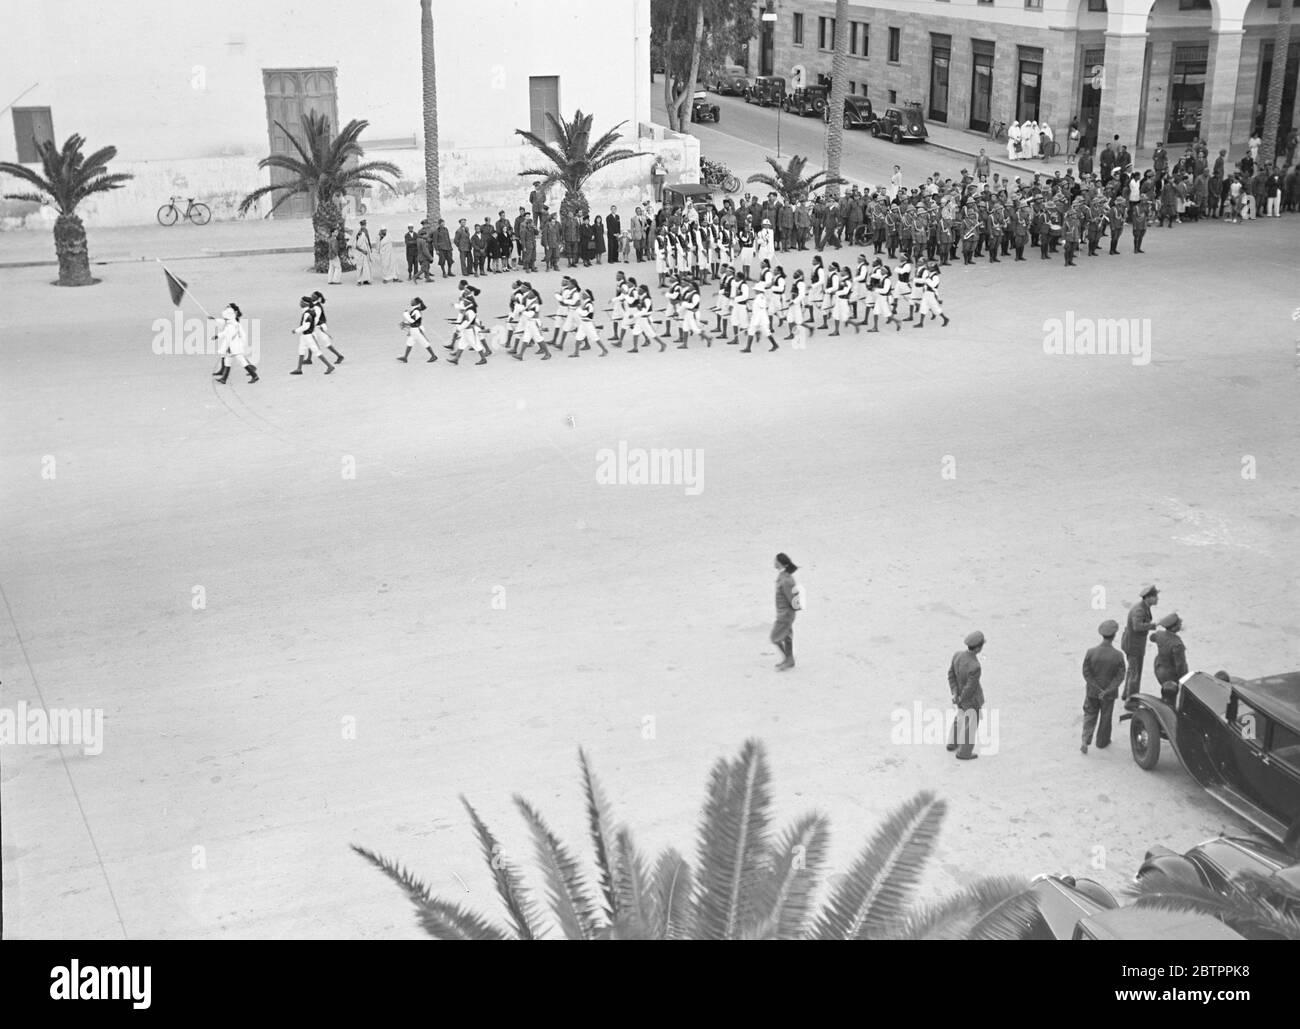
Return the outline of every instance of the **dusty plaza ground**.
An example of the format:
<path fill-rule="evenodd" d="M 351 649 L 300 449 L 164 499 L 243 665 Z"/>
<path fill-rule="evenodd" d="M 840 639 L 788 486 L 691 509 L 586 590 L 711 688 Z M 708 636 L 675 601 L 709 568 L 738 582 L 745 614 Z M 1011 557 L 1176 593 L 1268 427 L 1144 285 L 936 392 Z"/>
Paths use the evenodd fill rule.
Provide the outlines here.
<path fill-rule="evenodd" d="M 6 745 L 3 754 L 4 928 L 13 937 L 418 937 L 406 899 L 347 848 L 360 843 L 406 863 L 442 893 L 498 918 L 492 886 L 458 796 L 466 795 L 523 865 L 533 852 L 510 796 L 523 793 L 586 856 L 576 749 L 586 747 L 614 805 L 649 852 L 671 844 L 691 853 L 708 768 L 753 735 L 769 747 L 779 821 L 814 807 L 832 816 L 832 867 L 843 867 L 886 811 L 920 788 L 934 789 L 951 808 L 925 890 L 935 894 L 989 873 L 1077 873 L 1122 889 L 1151 843 L 1178 848 L 1246 826 L 1200 793 L 1167 750 L 1152 774 L 1132 763 L 1125 722 L 1110 750 L 1079 756 L 1081 659 L 1103 617 L 1121 618 L 1144 581 L 1162 586 L 1160 613 L 1181 612 L 1192 667 L 1250 677 L 1299 666 L 1298 567 L 1296 215 L 1266 224 L 1185 226 L 1150 233 L 1145 255 L 1110 256 L 947 269 L 943 292 L 951 327 L 813 339 L 807 349 L 740 355 L 735 347 L 551 361 L 400 365 L 397 320 L 411 286 L 328 287 L 330 326 L 348 361 L 333 375 L 290 378 L 297 296 L 323 284 L 296 254 L 174 262 L 210 310 L 233 298 L 261 325 L 261 383 L 213 388 L 210 357 L 154 355 L 154 319 L 172 314 L 157 264 L 109 264 L 93 289 L 54 290 L 51 268 L 3 269 L 5 357 L 0 386 L 4 527 L 3 703 L 103 709 L 104 750 Z M 994 738 L 978 762 L 957 763 L 940 743 L 899 740 L 900 715 L 947 710 L 946 663 L 971 628 L 987 633 L 984 680 Z M 1153 359 L 1045 354 L 1043 323 L 1072 316 L 1149 319 Z M 704 487 L 599 484 L 597 453 L 620 445 L 701 452 Z M 768 639 L 776 550 L 793 556 L 811 600 L 796 624 L 796 670 L 778 675 Z M 450 284 L 421 288 L 441 343 Z M 508 276 L 485 281 L 483 311 L 503 311 Z M 579 276 L 606 300 L 613 273 L 603 266 Z"/>

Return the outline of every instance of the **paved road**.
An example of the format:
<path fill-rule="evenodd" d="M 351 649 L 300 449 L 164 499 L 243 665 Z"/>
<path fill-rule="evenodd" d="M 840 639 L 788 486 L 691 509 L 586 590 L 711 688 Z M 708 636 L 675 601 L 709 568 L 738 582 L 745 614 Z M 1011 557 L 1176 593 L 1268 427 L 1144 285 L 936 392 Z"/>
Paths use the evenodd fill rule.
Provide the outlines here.
<path fill-rule="evenodd" d="M 824 164 L 826 127 L 820 119 L 781 113 L 775 108 L 764 108 L 748 104 L 741 99 L 710 94 L 710 99 L 720 106 L 720 123 L 693 124 L 690 131 L 700 139 L 703 155 L 726 161 L 743 178 L 756 171 L 767 170 L 762 160 L 763 153 L 777 156 L 778 112 L 780 136 L 780 156 L 783 161 L 794 154 L 808 156 L 811 165 L 819 168 Z M 900 165 L 906 183 L 917 183 L 936 171 L 945 176 L 957 177 L 962 169 L 971 167 L 972 162 L 949 151 L 925 144 L 893 144 L 885 140 L 872 138 L 869 132 L 857 129 L 845 131 L 843 171 L 846 177 L 873 185 L 888 182 L 894 164 Z M 666 121 L 660 102 L 655 114 Z M 744 155 L 740 164 L 735 156 L 738 146 Z"/>

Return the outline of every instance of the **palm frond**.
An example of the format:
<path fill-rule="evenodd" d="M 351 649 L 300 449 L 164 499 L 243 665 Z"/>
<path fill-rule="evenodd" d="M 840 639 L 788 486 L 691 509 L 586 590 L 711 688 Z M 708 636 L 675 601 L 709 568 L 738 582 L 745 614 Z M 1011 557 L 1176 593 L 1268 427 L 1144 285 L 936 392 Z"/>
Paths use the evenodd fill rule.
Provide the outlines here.
<path fill-rule="evenodd" d="M 811 812 L 795 821 L 770 848 L 770 871 L 762 886 L 764 919 L 754 934 L 761 938 L 796 939 L 803 934 L 811 913 L 813 898 L 826 858 L 829 841 L 829 824 L 825 816 Z"/>
<path fill-rule="evenodd" d="M 281 131 L 299 155 L 304 172 L 311 171 L 319 171 L 316 156 L 309 146 L 305 146 L 283 123 L 277 120 L 275 124 Z M 313 114 L 309 112 L 304 118 L 305 138 L 310 141 Z M 260 167 L 263 162 L 258 162 Z"/>
<path fill-rule="evenodd" d="M 755 173 L 750 175 L 745 179 L 746 183 L 756 183 L 766 185 L 772 190 L 780 192 L 784 184 L 774 176 L 763 173 Z"/>
<path fill-rule="evenodd" d="M 461 799 L 469 814 L 485 858 L 492 873 L 498 893 L 508 913 L 519 939 L 529 940 L 538 939 L 535 908 L 524 887 L 521 875 L 504 857 L 498 842 L 463 795 Z"/>
<path fill-rule="evenodd" d="M 33 170 L 16 163 L 6 162 L 0 162 L 0 172 L 20 179 L 32 185 L 45 194 L 52 194 L 54 189 L 49 180 Z"/>
<path fill-rule="evenodd" d="M 659 940 L 678 940 L 690 938 L 693 919 L 692 895 L 692 877 L 690 867 L 676 850 L 670 848 L 661 854 L 655 866 L 651 885 L 653 923 L 650 927 L 652 938 Z"/>
<path fill-rule="evenodd" d="M 538 861 L 542 868 L 546 882 L 552 911 L 564 935 L 570 940 L 589 940 L 594 938 L 600 928 L 598 914 L 576 860 L 549 828 L 539 813 L 523 797 L 515 796 L 515 802 L 532 832 Z"/>
<path fill-rule="evenodd" d="M 615 923 L 623 933 L 631 934 L 637 938 L 650 938 L 653 916 L 649 877 L 645 863 L 636 847 L 629 830 L 623 826 L 615 835 L 614 870 L 614 887 L 617 903 L 617 914 Z"/>
<path fill-rule="evenodd" d="M 84 184 L 80 191 L 83 197 L 120 188 L 134 177 L 131 173 L 114 173 L 101 176 Z"/>
<path fill-rule="evenodd" d="M 1227 897 L 1199 884 L 1184 883 L 1162 875 L 1143 876 L 1132 888 L 1134 906 L 1173 912 L 1191 912 L 1217 918 L 1247 938 L 1300 939 L 1300 919 L 1296 909 L 1284 903 L 1279 905 L 1260 895 L 1248 874 L 1233 882 L 1243 887 Z"/>
<path fill-rule="evenodd" d="M 613 836 L 614 830 L 612 814 L 606 798 L 594 774 L 584 750 L 580 748 L 579 755 L 589 830 L 595 856 L 599 887 L 602 894 L 607 916 L 611 921 L 617 916 L 618 908 L 617 896 L 614 889 L 614 874 L 612 864 Z"/>
<path fill-rule="evenodd" d="M 734 764 L 720 758 L 714 769 L 699 831 L 698 892 L 698 930 L 703 939 L 738 939 L 758 921 L 756 889 L 763 876 L 768 839 L 769 775 L 762 744 L 753 739 L 747 740 Z"/>
<path fill-rule="evenodd" d="M 48 195 L 40 193 L 12 193 L 3 195 L 3 199 L 36 203 L 42 205 L 48 202 Z"/>
<path fill-rule="evenodd" d="M 892 812 L 857 858 L 827 903 L 811 931 L 815 939 L 867 939 L 882 927 L 899 920 L 905 913 L 911 894 L 933 849 L 947 806 L 928 791 L 922 791 Z"/>
<path fill-rule="evenodd" d="M 351 849 L 378 868 L 404 891 L 417 909 L 417 917 L 426 933 L 438 939 L 459 940 L 504 940 L 508 938 L 503 931 L 484 920 L 474 913 L 457 905 L 433 897 L 425 884 L 402 867 L 364 848 L 352 844 Z"/>
<path fill-rule="evenodd" d="M 891 939 L 918 940 L 1007 940 L 1028 938 L 1038 906 L 1028 882 L 1018 877 L 988 877 L 934 903 L 920 906 L 909 911 L 895 924 L 886 928 L 884 935 Z"/>

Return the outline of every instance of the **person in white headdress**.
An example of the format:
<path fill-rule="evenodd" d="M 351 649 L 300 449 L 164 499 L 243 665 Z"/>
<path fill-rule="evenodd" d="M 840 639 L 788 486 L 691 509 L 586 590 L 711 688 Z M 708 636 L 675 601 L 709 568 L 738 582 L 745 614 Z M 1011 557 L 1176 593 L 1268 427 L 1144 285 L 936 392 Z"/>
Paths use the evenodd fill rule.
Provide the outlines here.
<path fill-rule="evenodd" d="M 1013 121 L 1007 132 L 1007 155 L 1009 160 L 1016 160 L 1020 159 L 1020 127 L 1018 121 Z"/>
<path fill-rule="evenodd" d="M 392 243 L 387 233 L 386 227 L 380 227 L 377 247 L 379 262 L 379 273 L 383 283 L 399 281 Z"/>
<path fill-rule="evenodd" d="M 1038 159 L 1039 155 L 1039 129 L 1037 121 L 1031 120 L 1022 124 L 1022 134 L 1023 150 L 1030 159 Z"/>
<path fill-rule="evenodd" d="M 1054 143 L 1054 136 L 1050 124 L 1045 121 L 1040 124 L 1040 135 L 1045 138 L 1048 144 Z M 1052 148 L 1050 146 L 1044 153 L 1044 157 L 1050 157 Z"/>

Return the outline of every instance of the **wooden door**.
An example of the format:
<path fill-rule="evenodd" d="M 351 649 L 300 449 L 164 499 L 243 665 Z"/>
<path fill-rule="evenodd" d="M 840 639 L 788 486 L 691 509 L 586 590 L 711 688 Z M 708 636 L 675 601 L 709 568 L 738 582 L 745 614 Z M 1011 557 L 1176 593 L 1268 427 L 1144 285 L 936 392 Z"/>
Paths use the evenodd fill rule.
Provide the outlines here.
<path fill-rule="evenodd" d="M 285 130 L 301 140 L 303 136 L 302 118 L 306 113 L 318 113 L 327 116 L 334 131 L 338 130 L 337 101 L 334 69 L 266 69 L 264 75 L 270 153 L 299 157 Z M 274 217 L 285 218 L 310 217 L 313 209 L 312 197 L 297 194 L 283 203 L 276 209 Z M 274 184 L 292 178 L 291 173 L 272 167 L 270 182 Z"/>

